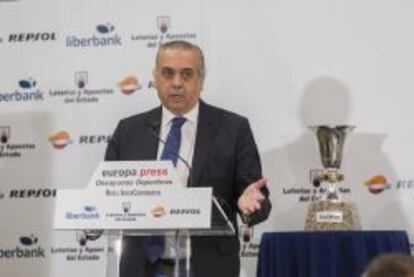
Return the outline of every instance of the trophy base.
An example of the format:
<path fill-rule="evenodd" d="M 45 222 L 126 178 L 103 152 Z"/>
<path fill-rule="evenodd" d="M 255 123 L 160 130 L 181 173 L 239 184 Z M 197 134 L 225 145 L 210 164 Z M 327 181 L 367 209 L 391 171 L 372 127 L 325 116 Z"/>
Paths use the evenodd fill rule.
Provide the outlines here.
<path fill-rule="evenodd" d="M 322 231 L 345 230 L 360 230 L 360 225 L 355 204 L 351 202 L 335 201 L 323 200 L 325 201 L 318 201 L 314 202 L 309 205 L 306 220 L 305 227 L 305 231 Z"/>

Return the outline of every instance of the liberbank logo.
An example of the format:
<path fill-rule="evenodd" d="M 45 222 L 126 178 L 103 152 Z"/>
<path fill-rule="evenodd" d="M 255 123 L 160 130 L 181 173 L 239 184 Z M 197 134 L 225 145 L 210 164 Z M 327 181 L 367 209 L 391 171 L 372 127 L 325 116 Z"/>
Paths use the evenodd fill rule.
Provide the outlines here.
<path fill-rule="evenodd" d="M 34 143 L 11 143 L 11 131 L 12 131 L 10 126 L 0 126 L 0 159 L 5 158 L 20 158 L 22 155 L 24 151 L 32 150 L 36 147 Z"/>
<path fill-rule="evenodd" d="M 38 238 L 33 235 L 28 236 L 24 236 L 19 238 L 19 243 L 17 246 L 10 248 L 5 248 L 0 246 L 0 259 L 26 259 L 41 258 L 45 258 L 45 249 L 38 245 Z"/>
<path fill-rule="evenodd" d="M 90 36 L 82 37 L 75 35 L 71 35 L 66 37 L 66 47 L 77 47 L 81 48 L 94 47 L 121 46 L 122 44 L 121 35 L 116 34 L 114 25 L 110 23 L 100 24 L 95 27 L 96 33 Z"/>
<path fill-rule="evenodd" d="M 67 212 L 66 215 L 66 219 L 71 220 L 96 220 L 100 218 L 100 214 L 97 212 L 97 208 L 95 206 L 91 205 L 88 205 L 83 208 L 83 211 L 77 212 Z"/>
<path fill-rule="evenodd" d="M 43 92 L 36 88 L 37 82 L 32 78 L 28 78 L 26 79 L 22 79 L 18 81 L 19 88 L 12 92 L 1 92 L 0 90 L 0 104 L 4 102 L 27 102 L 42 101 L 44 100 L 43 96 Z"/>

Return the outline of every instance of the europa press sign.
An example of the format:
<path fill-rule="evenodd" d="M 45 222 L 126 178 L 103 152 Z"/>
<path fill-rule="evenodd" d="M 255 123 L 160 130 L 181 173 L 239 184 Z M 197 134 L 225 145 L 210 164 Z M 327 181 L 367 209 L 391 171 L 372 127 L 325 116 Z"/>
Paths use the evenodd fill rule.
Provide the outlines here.
<path fill-rule="evenodd" d="M 144 230 L 157 229 L 174 229 L 209 228 L 211 223 L 212 188 L 188 188 L 179 183 L 175 168 L 170 161 L 109 161 L 100 163 L 89 183 L 87 189 L 76 190 L 72 189 L 58 190 L 55 213 L 55 229 L 71 230 L 88 229 L 140 229 Z M 91 217 L 92 211 L 85 211 L 83 207 L 87 206 L 94 206 L 99 212 L 99 217 Z M 68 218 L 68 212 L 72 215 L 74 210 L 77 216 Z M 72 199 L 77 199 L 76 203 Z"/>

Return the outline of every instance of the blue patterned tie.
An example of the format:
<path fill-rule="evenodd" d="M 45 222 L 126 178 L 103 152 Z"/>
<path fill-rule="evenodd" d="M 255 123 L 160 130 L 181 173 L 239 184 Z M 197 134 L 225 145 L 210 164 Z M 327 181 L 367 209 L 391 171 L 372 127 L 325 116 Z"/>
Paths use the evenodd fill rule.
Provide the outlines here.
<path fill-rule="evenodd" d="M 186 119 L 182 117 L 176 117 L 172 120 L 172 124 L 161 156 L 161 160 L 172 160 L 174 166 L 176 166 L 180 148 L 181 142 L 181 126 L 185 123 Z M 144 244 L 145 254 L 149 261 L 153 263 L 162 256 L 165 246 L 165 240 L 164 236 L 151 236 L 144 239 Z"/>
<path fill-rule="evenodd" d="M 169 132 L 167 138 L 161 157 L 161 160 L 172 160 L 172 161 L 175 167 L 176 166 L 180 148 L 181 142 L 181 128 L 184 123 L 185 123 L 186 119 L 182 117 L 176 117 L 174 118 L 173 118 L 171 127 Z"/>

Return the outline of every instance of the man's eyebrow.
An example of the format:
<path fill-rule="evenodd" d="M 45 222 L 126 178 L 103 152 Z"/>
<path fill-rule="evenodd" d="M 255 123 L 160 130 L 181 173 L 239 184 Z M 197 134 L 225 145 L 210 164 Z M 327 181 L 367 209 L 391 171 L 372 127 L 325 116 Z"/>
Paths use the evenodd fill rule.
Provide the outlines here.
<path fill-rule="evenodd" d="M 196 68 L 190 67 L 184 67 L 179 69 L 180 71 L 185 70 L 196 70 Z M 169 69 L 176 70 L 176 68 L 168 66 L 162 66 L 161 69 Z"/>

